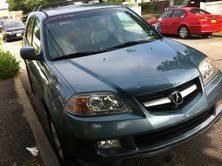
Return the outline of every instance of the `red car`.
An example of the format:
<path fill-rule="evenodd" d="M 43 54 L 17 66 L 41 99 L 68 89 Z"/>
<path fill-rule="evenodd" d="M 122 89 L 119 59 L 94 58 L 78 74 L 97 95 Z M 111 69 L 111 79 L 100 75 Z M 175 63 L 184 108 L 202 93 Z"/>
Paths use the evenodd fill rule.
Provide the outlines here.
<path fill-rule="evenodd" d="M 159 19 L 151 19 L 147 20 L 148 23 L 156 26 L 158 23 L 158 28 L 161 34 L 177 34 L 182 38 L 187 38 L 191 35 L 202 35 L 203 37 L 207 37 L 211 36 L 213 32 L 217 32 L 221 30 L 222 24 L 222 16 L 210 14 L 210 13 L 201 9 L 193 7 L 181 7 L 183 8 L 170 9 L 166 11 L 161 15 Z"/>

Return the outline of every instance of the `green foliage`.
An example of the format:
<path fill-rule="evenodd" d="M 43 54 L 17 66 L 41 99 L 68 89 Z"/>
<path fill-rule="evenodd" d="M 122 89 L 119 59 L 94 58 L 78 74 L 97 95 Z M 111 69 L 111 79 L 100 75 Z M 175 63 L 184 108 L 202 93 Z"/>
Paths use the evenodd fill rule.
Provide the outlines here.
<path fill-rule="evenodd" d="M 122 0 L 107 0 L 107 3 L 114 4 L 122 4 Z"/>
<path fill-rule="evenodd" d="M 12 54 L 8 51 L 6 51 L 0 50 L 0 80 L 7 79 L 7 78 L 11 78 L 15 77 L 18 73 L 20 69 L 19 63 Z"/>
<path fill-rule="evenodd" d="M 30 12 L 34 10 L 37 7 L 49 4 L 49 3 L 53 3 L 61 1 L 65 1 L 63 0 L 56 0 L 58 1 L 50 0 L 7 0 L 7 2 L 9 5 L 9 10 L 11 11 L 15 11 L 22 10 L 25 14 Z"/>
<path fill-rule="evenodd" d="M 158 6 L 157 2 L 144 2 L 146 3 L 142 3 L 140 4 L 142 8 L 146 8 L 145 9 L 153 12 L 157 11 L 158 7 Z"/>
<path fill-rule="evenodd" d="M 180 5 L 184 3 L 184 0 L 174 0 L 174 5 Z"/>

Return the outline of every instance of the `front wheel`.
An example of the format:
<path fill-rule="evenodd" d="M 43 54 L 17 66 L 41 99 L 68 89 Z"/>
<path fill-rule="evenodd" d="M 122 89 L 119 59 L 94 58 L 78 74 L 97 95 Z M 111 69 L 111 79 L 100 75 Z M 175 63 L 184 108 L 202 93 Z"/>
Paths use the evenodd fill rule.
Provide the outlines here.
<path fill-rule="evenodd" d="M 49 124 L 51 135 L 53 139 L 53 146 L 57 155 L 58 156 L 61 163 L 65 162 L 64 161 L 64 158 L 62 149 L 61 145 L 60 140 L 55 127 L 51 119 L 49 117 Z"/>
<path fill-rule="evenodd" d="M 185 39 L 190 37 L 190 33 L 189 29 L 185 26 L 180 26 L 178 32 L 178 34 L 180 38 Z"/>

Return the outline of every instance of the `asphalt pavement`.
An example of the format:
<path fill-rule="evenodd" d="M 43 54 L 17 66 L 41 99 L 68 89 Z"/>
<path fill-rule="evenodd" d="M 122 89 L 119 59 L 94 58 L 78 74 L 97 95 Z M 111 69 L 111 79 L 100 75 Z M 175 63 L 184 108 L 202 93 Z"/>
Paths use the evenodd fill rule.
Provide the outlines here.
<path fill-rule="evenodd" d="M 124 161 L 123 165 L 126 166 L 186 166 L 221 166 L 222 164 L 222 119 L 221 119 L 211 127 L 207 132 L 202 134 L 190 141 L 186 143 L 180 145 L 166 152 L 164 152 L 156 156 L 150 157 L 142 157 L 129 159 Z M 222 46 L 222 36 L 214 36 L 206 39 L 200 38 L 195 38 L 183 40 L 173 37 L 172 39 L 196 48 L 204 53 L 211 58 L 217 61 L 219 67 L 222 71 L 222 54 L 221 50 Z M 4 44 L 4 48 L 13 52 L 20 61 L 18 53 L 21 46 L 21 41 L 15 41 L 17 42 L 12 42 Z M 24 72 L 22 77 L 27 77 Z M 24 68 L 24 64 L 22 64 L 22 68 Z"/>
<path fill-rule="evenodd" d="M 42 165 L 41 159 L 39 156 L 35 157 L 26 149 L 27 147 L 32 148 L 37 146 L 31 130 L 24 114 L 23 108 L 18 99 L 15 87 L 14 79 L 10 79 L 6 80 L 0 81 L 0 166 L 38 166 Z"/>

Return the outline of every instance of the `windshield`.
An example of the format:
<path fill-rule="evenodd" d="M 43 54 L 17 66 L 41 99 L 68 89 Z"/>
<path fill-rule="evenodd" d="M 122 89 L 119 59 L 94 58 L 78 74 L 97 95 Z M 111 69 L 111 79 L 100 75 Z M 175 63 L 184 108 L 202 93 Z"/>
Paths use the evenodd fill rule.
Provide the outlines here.
<path fill-rule="evenodd" d="M 93 11 L 89 11 L 81 12 L 59 16 L 55 16 L 50 18 L 46 20 L 47 43 L 51 60 L 63 56 L 79 53 L 94 53 L 108 51 L 119 48 L 116 46 L 127 46 L 126 42 L 131 44 L 129 45 L 138 44 L 137 41 L 148 41 L 155 40 L 161 36 L 141 19 L 133 13 L 126 11 L 116 9 L 108 9 Z"/>
<path fill-rule="evenodd" d="M 4 21 L 3 23 L 3 27 L 8 28 L 10 28 L 23 26 L 25 25 L 20 21 Z"/>
<path fill-rule="evenodd" d="M 159 17 L 162 18 L 169 18 L 171 15 L 173 11 L 174 10 L 170 9 L 166 11 Z"/>

